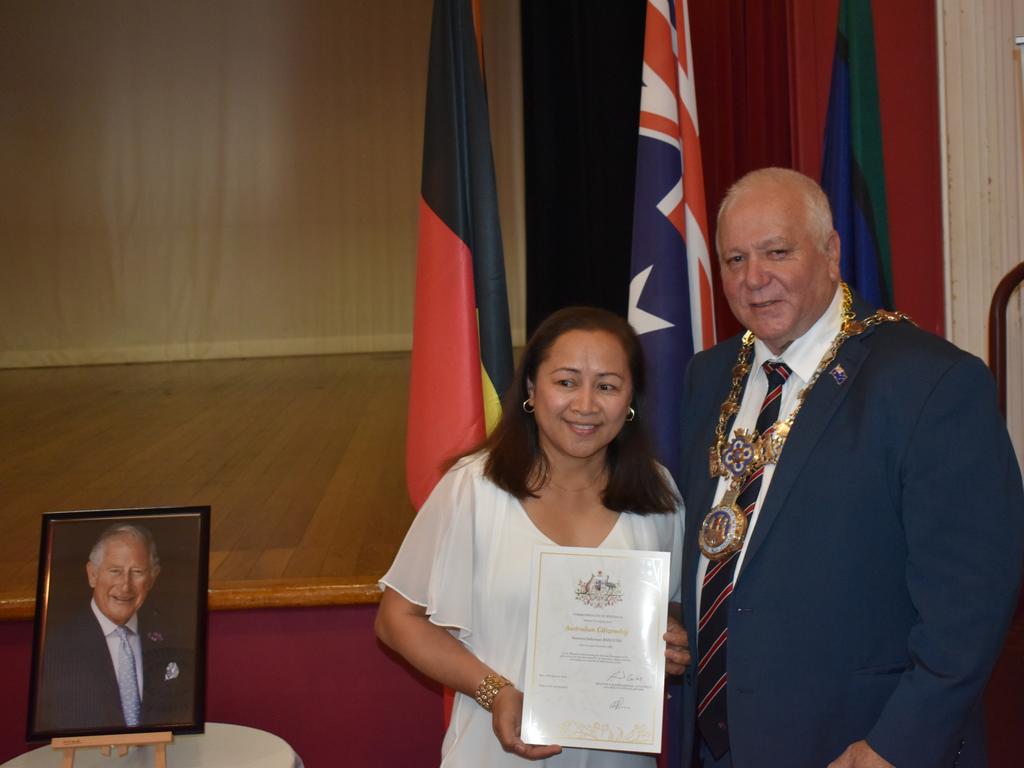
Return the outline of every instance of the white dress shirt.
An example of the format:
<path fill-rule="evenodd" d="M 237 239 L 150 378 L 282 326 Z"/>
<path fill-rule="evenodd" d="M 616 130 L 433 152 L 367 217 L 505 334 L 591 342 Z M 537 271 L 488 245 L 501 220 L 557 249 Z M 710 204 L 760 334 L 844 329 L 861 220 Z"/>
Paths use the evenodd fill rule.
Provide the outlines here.
<path fill-rule="evenodd" d="M 753 432 L 768 386 L 767 377 L 762 367 L 764 361 L 785 362 L 793 372 L 783 386 L 779 419 L 785 420 L 797 406 L 798 396 L 812 376 L 841 328 L 843 292 L 837 287 L 829 307 L 810 329 L 791 343 L 780 355 L 775 356 L 762 341 L 756 339 L 750 373 L 742 394 L 740 409 L 732 426 L 733 431 L 738 428 Z M 751 539 L 759 518 L 758 512 L 768 491 L 776 466 L 768 463 L 764 470 L 754 514 L 749 521 L 742 548 L 738 556 L 733 581 L 734 585 L 742 568 L 747 544 Z M 703 581 L 710 561 L 701 553 L 697 571 L 697 598 L 699 606 Z M 731 476 L 719 479 L 715 496 L 715 505 L 721 502 L 731 482 Z M 800 428 L 798 416 L 793 429 Z"/>
<path fill-rule="evenodd" d="M 103 632 L 111 658 L 116 675 L 121 668 L 119 664 L 120 654 L 120 640 L 116 632 L 118 626 L 102 613 L 93 598 L 91 602 L 91 608 L 99 623 Z M 138 632 L 138 617 L 136 612 L 124 625 L 127 629 L 131 630 L 128 636 L 133 652 L 140 699 L 141 701 L 143 693 L 143 677 L 141 641 Z M 118 679 L 119 686 L 122 681 Z"/>

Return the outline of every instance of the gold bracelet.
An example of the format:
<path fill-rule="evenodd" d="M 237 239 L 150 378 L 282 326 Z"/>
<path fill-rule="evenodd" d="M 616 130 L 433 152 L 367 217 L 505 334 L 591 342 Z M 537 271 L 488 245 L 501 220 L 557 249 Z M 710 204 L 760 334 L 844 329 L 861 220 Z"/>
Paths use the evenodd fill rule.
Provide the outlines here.
<path fill-rule="evenodd" d="M 512 682 L 503 676 L 495 674 L 487 674 L 479 684 L 474 694 L 475 701 L 486 711 L 491 712 L 494 699 L 501 689 L 512 684 Z"/>

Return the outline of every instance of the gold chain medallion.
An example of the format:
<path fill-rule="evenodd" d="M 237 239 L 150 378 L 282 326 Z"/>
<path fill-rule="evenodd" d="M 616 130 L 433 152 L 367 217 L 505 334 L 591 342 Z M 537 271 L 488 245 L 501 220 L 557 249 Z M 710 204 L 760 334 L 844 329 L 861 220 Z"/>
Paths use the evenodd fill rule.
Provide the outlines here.
<path fill-rule="evenodd" d="M 777 463 L 795 420 L 808 394 L 821 375 L 833 362 L 841 346 L 847 339 L 881 323 L 908 320 L 904 314 L 882 310 L 863 320 L 856 320 L 852 310 L 852 295 L 846 283 L 840 283 L 842 292 L 841 327 L 807 384 L 798 394 L 795 408 L 785 420 L 776 422 L 763 434 L 736 428 L 731 439 L 726 436 L 729 421 L 739 410 L 740 394 L 750 370 L 755 336 L 749 331 L 745 332 L 735 365 L 730 392 L 721 407 L 713 445 L 709 450 L 709 468 L 711 477 L 731 477 L 730 484 L 721 502 L 713 507 L 705 517 L 698 537 L 702 553 L 712 561 L 722 560 L 742 548 L 747 528 L 747 517 L 736 503 L 741 487 L 751 474 L 764 466 Z"/>
<path fill-rule="evenodd" d="M 738 495 L 736 488 L 730 486 L 721 502 L 713 507 L 704 519 L 699 534 L 699 543 L 702 552 L 711 560 L 720 560 L 741 548 L 746 534 L 747 517 L 735 502 Z"/>

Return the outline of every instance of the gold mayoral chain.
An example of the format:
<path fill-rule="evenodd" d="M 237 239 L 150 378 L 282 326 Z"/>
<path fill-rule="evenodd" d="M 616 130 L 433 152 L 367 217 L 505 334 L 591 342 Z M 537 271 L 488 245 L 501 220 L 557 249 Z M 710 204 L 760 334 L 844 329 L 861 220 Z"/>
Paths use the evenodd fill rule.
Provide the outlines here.
<path fill-rule="evenodd" d="M 715 443 L 709 450 L 710 477 L 731 477 L 730 485 L 722 499 L 704 518 L 699 535 L 699 542 L 702 553 L 713 562 L 724 559 L 742 548 L 747 529 L 747 517 L 736 503 L 746 479 L 763 466 L 777 463 L 793 424 L 808 394 L 820 376 L 833 362 L 841 346 L 847 339 L 883 322 L 891 322 L 910 319 L 901 313 L 879 310 L 873 315 L 862 320 L 855 319 L 852 309 L 852 296 L 847 284 L 841 283 L 843 293 L 841 327 L 807 384 L 798 394 L 796 407 L 784 421 L 778 421 L 763 434 L 736 428 L 731 440 L 727 440 L 726 430 L 731 417 L 738 413 L 740 394 L 749 371 L 755 336 L 749 331 L 745 332 L 734 369 L 731 389 L 720 410 Z"/>

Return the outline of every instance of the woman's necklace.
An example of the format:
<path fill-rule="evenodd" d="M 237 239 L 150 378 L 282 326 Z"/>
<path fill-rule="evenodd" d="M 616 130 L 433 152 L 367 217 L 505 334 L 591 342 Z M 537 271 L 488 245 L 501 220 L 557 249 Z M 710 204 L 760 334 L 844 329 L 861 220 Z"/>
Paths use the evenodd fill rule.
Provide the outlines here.
<path fill-rule="evenodd" d="M 698 537 L 702 553 L 712 561 L 722 560 L 742 548 L 747 528 L 747 517 L 736 503 L 741 487 L 750 475 L 765 465 L 777 463 L 794 422 L 808 394 L 824 371 L 832 364 L 842 344 L 848 339 L 877 324 L 908 319 L 904 314 L 880 310 L 864 320 L 857 320 L 852 310 L 852 296 L 847 284 L 841 283 L 843 294 L 841 313 L 841 327 L 807 384 L 798 394 L 795 408 L 784 421 L 778 421 L 763 434 L 736 428 L 731 441 L 726 438 L 729 420 L 739 411 L 739 397 L 748 374 L 755 337 L 750 331 L 745 332 L 734 369 L 731 389 L 721 407 L 714 445 L 709 449 L 709 466 L 711 477 L 731 477 L 731 482 L 721 502 L 713 507 L 705 517 Z"/>

